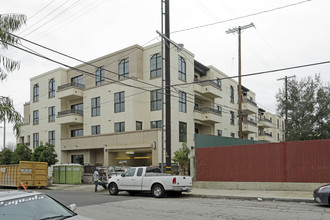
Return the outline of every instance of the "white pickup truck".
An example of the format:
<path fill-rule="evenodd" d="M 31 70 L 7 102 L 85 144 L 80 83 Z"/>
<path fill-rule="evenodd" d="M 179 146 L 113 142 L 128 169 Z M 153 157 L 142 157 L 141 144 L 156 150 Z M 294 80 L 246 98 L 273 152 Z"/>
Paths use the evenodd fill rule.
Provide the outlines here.
<path fill-rule="evenodd" d="M 117 195 L 119 191 L 128 191 L 130 195 L 134 195 L 137 192 L 151 192 L 154 197 L 159 198 L 164 197 L 167 192 L 171 193 L 178 196 L 183 192 L 187 192 L 191 191 L 192 187 L 192 177 L 188 176 L 183 176 L 166 174 L 161 172 L 160 168 L 144 167 L 132 167 L 127 171 L 117 176 L 112 176 L 108 181 L 108 187 L 110 195 Z"/>

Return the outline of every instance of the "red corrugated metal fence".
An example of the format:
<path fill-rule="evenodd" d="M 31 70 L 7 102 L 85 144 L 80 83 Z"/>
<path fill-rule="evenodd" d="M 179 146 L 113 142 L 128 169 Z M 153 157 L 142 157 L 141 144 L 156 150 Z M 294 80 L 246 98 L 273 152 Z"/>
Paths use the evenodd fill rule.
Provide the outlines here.
<path fill-rule="evenodd" d="M 330 182 L 330 140 L 316 140 L 314 141 L 307 141 L 287 142 L 264 144 L 245 145 L 222 147 L 196 148 L 196 177 L 197 181 L 225 181 L 248 182 Z"/>

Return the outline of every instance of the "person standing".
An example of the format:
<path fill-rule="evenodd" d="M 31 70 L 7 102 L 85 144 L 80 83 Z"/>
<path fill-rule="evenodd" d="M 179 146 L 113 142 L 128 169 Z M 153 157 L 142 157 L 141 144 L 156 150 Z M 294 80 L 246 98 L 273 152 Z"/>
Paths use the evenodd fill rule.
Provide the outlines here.
<path fill-rule="evenodd" d="M 98 190 L 97 191 L 99 179 L 99 172 L 98 171 L 100 170 L 97 166 L 96 169 L 93 174 L 93 178 L 95 186 L 95 188 L 94 192 L 97 192 Z"/>

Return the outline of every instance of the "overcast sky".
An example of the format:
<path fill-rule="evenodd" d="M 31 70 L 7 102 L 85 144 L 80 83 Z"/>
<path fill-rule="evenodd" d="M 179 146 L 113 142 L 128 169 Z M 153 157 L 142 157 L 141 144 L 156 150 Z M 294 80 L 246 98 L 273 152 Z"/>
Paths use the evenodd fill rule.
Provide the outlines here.
<path fill-rule="evenodd" d="M 170 0 L 170 21 L 171 39 L 178 43 L 183 43 L 186 49 L 195 54 L 195 59 L 205 65 L 212 65 L 229 76 L 237 76 L 238 39 L 237 35 L 225 33 L 230 28 L 243 26 L 253 22 L 256 28 L 249 28 L 242 33 L 242 74 L 246 74 L 288 67 L 321 62 L 330 60 L 330 12 L 330 0 L 324 0 L 217 0 Z M 161 29 L 161 0 L 28 0 L 1 0 L 0 14 L 13 13 L 21 13 L 28 16 L 27 24 L 15 34 L 37 43 L 85 61 L 91 60 L 135 44 L 145 46 L 161 41 L 155 31 Z M 5 51 L 1 48 L 0 53 L 21 62 L 21 69 L 10 74 L 7 79 L 0 84 L 0 96 L 8 96 L 12 98 L 16 109 L 23 114 L 23 104 L 29 101 L 29 94 L 30 78 L 61 66 L 14 48 Z M 271 112 L 276 113 L 276 101 L 275 96 L 279 88 L 283 87 L 284 82 L 276 79 L 294 75 L 299 79 L 319 73 L 324 82 L 330 82 L 330 64 L 329 64 L 242 78 L 243 85 L 256 93 L 256 99 L 259 107 Z M 76 65 L 80 63 L 23 42 L 26 46 L 46 56 L 69 65 Z M 6 135 L 6 142 L 15 142 L 12 126 L 7 124 Z M 3 128 L 0 128 L 0 147 L 3 143 Z"/>

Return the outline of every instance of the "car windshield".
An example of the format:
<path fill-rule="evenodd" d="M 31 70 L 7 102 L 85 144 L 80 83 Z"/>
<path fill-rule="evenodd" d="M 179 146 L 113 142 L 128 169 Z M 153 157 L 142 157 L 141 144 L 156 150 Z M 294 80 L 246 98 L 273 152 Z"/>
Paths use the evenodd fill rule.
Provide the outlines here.
<path fill-rule="evenodd" d="M 21 219 L 27 220 L 46 219 L 64 219 L 76 215 L 75 213 L 61 204 L 46 195 L 42 194 L 36 194 L 38 195 L 25 196 L 20 198 L 7 200 L 3 201 L 0 201 L 0 220 L 8 219 L 12 220 Z"/>

